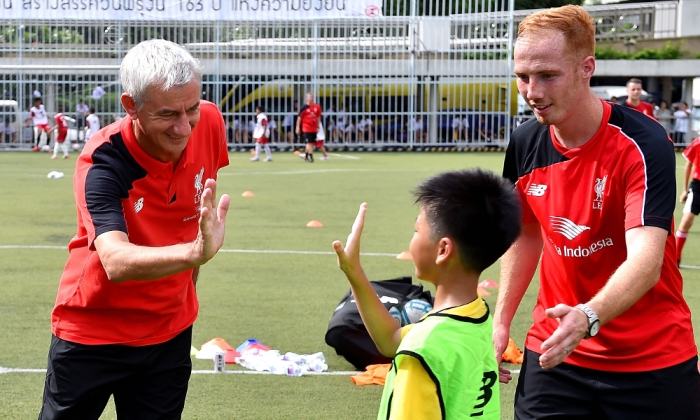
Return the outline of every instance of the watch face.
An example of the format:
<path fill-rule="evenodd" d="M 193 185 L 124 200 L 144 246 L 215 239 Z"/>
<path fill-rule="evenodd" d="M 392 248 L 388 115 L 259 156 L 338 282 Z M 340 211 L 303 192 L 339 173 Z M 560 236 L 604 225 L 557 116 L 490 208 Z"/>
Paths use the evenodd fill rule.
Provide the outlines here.
<path fill-rule="evenodd" d="M 600 321 L 598 320 L 594 321 L 590 326 L 589 329 L 589 333 L 590 337 L 592 337 L 598 334 L 600 327 Z"/>

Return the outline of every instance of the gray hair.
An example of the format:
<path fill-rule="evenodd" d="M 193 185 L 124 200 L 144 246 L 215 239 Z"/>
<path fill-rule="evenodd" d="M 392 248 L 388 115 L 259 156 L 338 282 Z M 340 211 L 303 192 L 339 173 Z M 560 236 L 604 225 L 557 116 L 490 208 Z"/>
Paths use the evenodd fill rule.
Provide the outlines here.
<path fill-rule="evenodd" d="M 202 68 L 198 60 L 194 58 L 181 46 L 172 42 L 160 39 L 144 41 L 131 48 L 122 61 L 120 68 L 121 81 L 124 91 L 131 96 L 138 109 L 142 108 L 147 99 L 147 92 L 150 87 L 155 87 L 161 90 L 166 91 L 174 87 L 186 85 L 195 80 L 201 84 L 202 76 Z"/>

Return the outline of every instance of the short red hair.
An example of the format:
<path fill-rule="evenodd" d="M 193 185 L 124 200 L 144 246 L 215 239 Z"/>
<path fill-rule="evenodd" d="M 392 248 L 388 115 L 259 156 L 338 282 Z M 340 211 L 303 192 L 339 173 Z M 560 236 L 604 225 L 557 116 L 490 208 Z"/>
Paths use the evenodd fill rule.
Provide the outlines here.
<path fill-rule="evenodd" d="M 589 56 L 595 56 L 595 27 L 593 18 L 580 6 L 568 5 L 561 7 L 548 9 L 528 15 L 520 24 L 518 30 L 518 37 L 525 36 L 546 30 L 555 30 L 561 32 L 565 37 L 569 51 L 575 53 L 583 58 Z"/>

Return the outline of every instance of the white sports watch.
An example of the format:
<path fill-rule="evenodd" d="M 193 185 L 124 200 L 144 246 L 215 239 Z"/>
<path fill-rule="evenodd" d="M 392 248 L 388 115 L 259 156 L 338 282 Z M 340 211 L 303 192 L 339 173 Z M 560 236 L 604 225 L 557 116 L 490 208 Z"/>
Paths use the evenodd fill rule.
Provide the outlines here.
<path fill-rule="evenodd" d="M 586 339 L 596 336 L 598 334 L 600 327 L 600 321 L 596 313 L 590 307 L 585 304 L 579 304 L 574 307 L 580 310 L 587 316 L 588 320 L 588 328 L 584 337 Z"/>

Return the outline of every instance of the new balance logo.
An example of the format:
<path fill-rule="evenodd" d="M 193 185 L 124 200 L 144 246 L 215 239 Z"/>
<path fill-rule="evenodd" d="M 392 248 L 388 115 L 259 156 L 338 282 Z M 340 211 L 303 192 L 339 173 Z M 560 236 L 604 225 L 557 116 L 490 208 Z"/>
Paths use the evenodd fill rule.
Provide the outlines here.
<path fill-rule="evenodd" d="M 135 202 L 133 206 L 136 213 L 140 212 L 143 208 L 144 204 L 144 199 L 143 197 L 141 198 Z"/>
<path fill-rule="evenodd" d="M 539 197 L 543 196 L 546 191 L 548 187 L 547 185 L 543 184 L 533 184 L 528 188 L 527 195 L 530 195 Z"/>
<path fill-rule="evenodd" d="M 578 225 L 570 220 L 563 217 L 554 216 L 550 216 L 552 223 L 552 227 L 554 231 L 561 234 L 567 238 L 567 239 L 572 240 L 586 230 L 590 230 L 591 228 L 587 226 L 583 225 Z"/>

